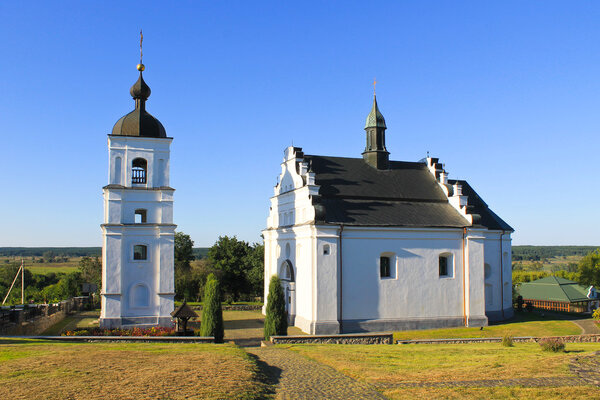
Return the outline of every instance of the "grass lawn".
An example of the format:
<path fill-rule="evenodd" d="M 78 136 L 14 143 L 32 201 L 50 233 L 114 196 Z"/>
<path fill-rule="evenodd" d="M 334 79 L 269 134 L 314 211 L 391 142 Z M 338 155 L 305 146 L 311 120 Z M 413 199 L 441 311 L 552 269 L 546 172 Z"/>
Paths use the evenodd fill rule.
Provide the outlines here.
<path fill-rule="evenodd" d="M 573 335 L 581 334 L 582 330 L 579 326 L 572 322 L 555 318 L 554 316 L 543 317 L 537 313 L 532 313 L 525 312 L 516 314 L 514 318 L 506 322 L 500 324 L 487 326 L 482 330 L 479 328 L 467 328 L 465 327 L 394 332 L 394 340 L 421 339 L 434 339 L 468 337 L 472 338 L 485 337 L 501 337 L 505 335 L 518 336 L 550 336 Z"/>
<path fill-rule="evenodd" d="M 150 398 L 173 399 L 261 399 L 269 397 L 267 386 L 260 381 L 255 362 L 242 350 L 232 345 L 132 343 L 54 343 L 46 341 L 0 338 L 0 398 L 47 399 L 101 399 L 110 398 L 129 399 Z"/>
<path fill-rule="evenodd" d="M 90 328 L 98 325 L 97 321 L 100 315 L 100 309 L 89 311 L 84 311 L 67 317 L 55 324 L 51 326 L 40 334 L 43 336 L 57 336 L 67 331 L 72 331 L 78 329 Z"/>
<path fill-rule="evenodd" d="M 281 346 L 297 352 L 331 367 L 356 379 L 374 385 L 387 396 L 393 399 L 416 398 L 552 398 L 560 397 L 571 398 L 589 398 L 591 388 L 587 386 L 575 387 L 537 388 L 510 387 L 504 386 L 489 388 L 431 388 L 398 388 L 393 385 L 404 383 L 463 381 L 498 379 L 561 377 L 568 379 L 572 376 L 567 365 L 572 357 L 600 350 L 600 343 L 566 344 L 566 353 L 550 353 L 541 351 L 540 346 L 535 343 L 518 344 L 510 348 L 494 343 L 490 344 L 449 345 L 393 345 L 389 346 L 377 345 L 303 345 Z"/>
<path fill-rule="evenodd" d="M 78 271 L 79 262 L 82 257 L 71 257 L 68 261 L 51 263 L 46 262 L 40 263 L 32 261 L 32 257 L 24 257 L 24 264 L 26 269 L 35 274 L 46 274 L 51 272 L 58 273 L 68 273 Z M 20 264 L 22 258 L 18 258 L 8 258 L 9 262 Z M 6 257 L 1 259 L 0 260 L 0 265 L 4 265 Z"/>

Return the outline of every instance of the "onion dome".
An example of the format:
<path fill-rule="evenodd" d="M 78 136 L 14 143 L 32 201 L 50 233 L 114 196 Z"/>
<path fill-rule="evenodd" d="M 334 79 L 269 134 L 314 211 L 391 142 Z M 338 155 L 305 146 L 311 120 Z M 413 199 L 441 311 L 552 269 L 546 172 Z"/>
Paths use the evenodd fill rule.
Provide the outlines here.
<path fill-rule="evenodd" d="M 143 64 L 139 64 L 137 68 L 140 73 L 138 80 L 130 89 L 130 93 L 135 101 L 135 109 L 131 112 L 119 119 L 114 126 L 112 131 L 112 135 L 145 137 L 166 138 L 166 132 L 160 121 L 147 112 L 145 108 L 145 103 L 151 93 L 151 89 L 144 81 L 142 72 L 145 68 Z"/>
<path fill-rule="evenodd" d="M 376 97 L 374 94 L 372 109 L 366 119 L 365 129 L 374 127 L 378 128 L 382 128 L 386 129 L 385 119 L 379 110 L 377 104 Z"/>

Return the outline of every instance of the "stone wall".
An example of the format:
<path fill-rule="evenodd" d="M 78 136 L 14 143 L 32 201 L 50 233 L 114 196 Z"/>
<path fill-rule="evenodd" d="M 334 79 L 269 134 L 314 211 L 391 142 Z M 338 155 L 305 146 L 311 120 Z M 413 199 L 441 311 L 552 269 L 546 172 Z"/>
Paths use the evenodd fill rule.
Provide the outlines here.
<path fill-rule="evenodd" d="M 272 343 L 277 344 L 393 344 L 393 334 L 341 334 L 339 335 L 309 335 L 287 336 L 271 336 Z"/>
<path fill-rule="evenodd" d="M 461 344 L 484 343 L 498 343 L 502 341 L 502 338 L 496 337 L 492 337 L 488 338 L 467 338 L 445 339 L 430 339 L 408 340 L 400 340 L 396 342 L 399 344 Z M 516 343 L 537 342 L 543 339 L 557 339 L 562 341 L 565 343 L 577 343 L 600 342 L 600 334 L 589 334 L 585 335 L 554 336 L 546 337 L 513 337 L 512 340 Z"/>
<path fill-rule="evenodd" d="M 222 305 L 222 310 L 225 311 L 248 311 L 261 310 L 263 306 L 261 305 Z M 202 310 L 203 307 L 200 305 L 196 306 L 192 306 L 190 307 L 194 310 Z"/>

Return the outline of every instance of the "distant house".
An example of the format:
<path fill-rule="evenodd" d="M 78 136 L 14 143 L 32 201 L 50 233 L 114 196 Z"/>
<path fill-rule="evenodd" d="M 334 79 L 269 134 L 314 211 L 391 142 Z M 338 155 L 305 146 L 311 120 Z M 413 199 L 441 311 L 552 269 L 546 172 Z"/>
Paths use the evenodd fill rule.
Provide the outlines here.
<path fill-rule="evenodd" d="M 560 277 L 550 276 L 530 282 L 523 283 L 517 291 L 526 303 L 530 303 L 536 308 L 559 311 L 574 312 L 583 312 L 590 311 L 598 306 L 599 294 L 592 285 L 589 289 L 574 282 Z"/>

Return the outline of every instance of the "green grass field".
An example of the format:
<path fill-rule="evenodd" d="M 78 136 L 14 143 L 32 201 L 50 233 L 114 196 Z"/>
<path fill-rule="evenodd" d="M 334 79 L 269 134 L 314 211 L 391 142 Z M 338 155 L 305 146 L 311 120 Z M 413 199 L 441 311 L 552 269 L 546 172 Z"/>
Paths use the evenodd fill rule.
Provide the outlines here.
<path fill-rule="evenodd" d="M 517 313 L 514 318 L 501 324 L 487 326 L 482 329 L 478 328 L 470 328 L 464 327 L 439 329 L 404 331 L 400 331 L 394 332 L 394 340 L 427 339 L 462 338 L 502 337 L 508 335 L 515 337 L 524 336 L 550 336 L 573 335 L 581 334 L 582 330 L 579 326 L 570 321 L 556 319 L 550 316 L 546 318 L 536 313 L 524 313 Z"/>
<path fill-rule="evenodd" d="M 540 399 L 555 398 L 589 398 L 591 387 L 585 386 L 537 388 L 511 387 L 499 383 L 499 387 L 485 388 L 461 387 L 457 388 L 427 387 L 399 388 L 402 383 L 436 383 L 485 380 L 506 380 L 516 378 L 543 378 L 548 377 L 563 378 L 567 383 L 573 376 L 568 367 L 570 360 L 575 356 L 582 356 L 600 350 L 600 343 L 567 344 L 567 352 L 561 353 L 542 352 L 538 344 L 532 343 L 517 344 L 513 347 L 502 347 L 499 343 L 488 344 L 448 345 L 444 344 L 432 345 L 393 345 L 389 346 L 367 345 L 280 345 L 331 367 L 353 378 L 375 386 L 391 399 L 434 398 L 465 398 L 469 399 L 508 398 Z"/>
<path fill-rule="evenodd" d="M 48 262 L 39 263 L 33 261 L 32 257 L 23 257 L 25 268 L 35 274 L 46 274 L 51 272 L 58 273 L 68 273 L 77 271 L 81 257 L 75 257 L 69 258 L 69 260 L 65 262 L 48 263 Z M 10 263 L 21 263 L 21 258 L 10 257 L 12 258 L 2 257 L 4 258 L 0 258 L 0 265 L 6 265 L 6 259 Z"/>

